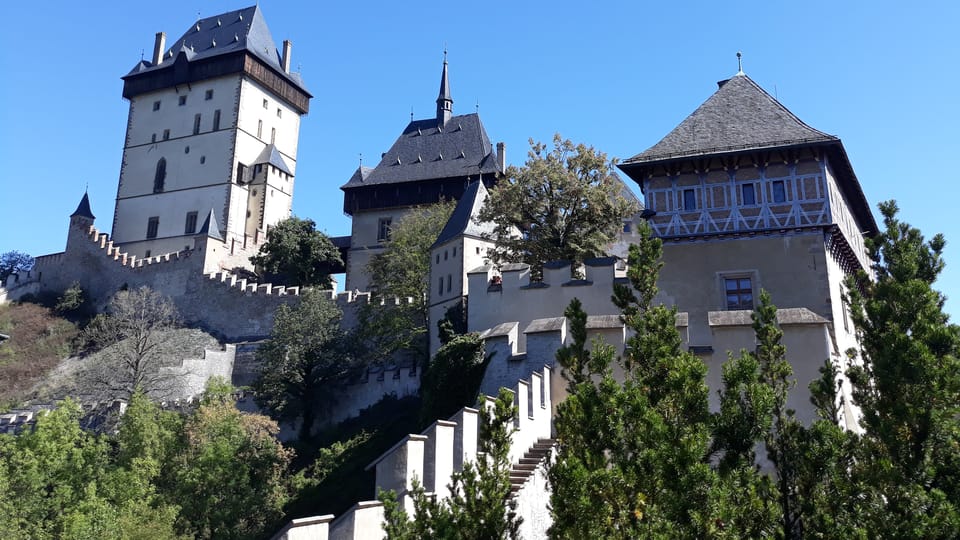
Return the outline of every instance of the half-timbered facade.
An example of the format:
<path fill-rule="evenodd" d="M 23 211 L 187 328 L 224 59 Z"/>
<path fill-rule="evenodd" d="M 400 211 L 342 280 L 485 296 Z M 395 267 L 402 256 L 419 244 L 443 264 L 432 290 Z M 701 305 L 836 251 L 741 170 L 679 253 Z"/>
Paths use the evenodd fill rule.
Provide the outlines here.
<path fill-rule="evenodd" d="M 779 308 L 803 308 L 831 323 L 831 358 L 842 365 L 846 349 L 857 345 L 844 301 L 844 277 L 859 269 L 870 270 L 863 237 L 877 233 L 877 226 L 840 139 L 808 126 L 742 72 L 719 84 L 719 89 L 693 113 L 653 147 L 624 161 L 619 167 L 640 186 L 653 232 L 664 241 L 664 268 L 660 283 L 661 299 L 690 314 L 689 341 L 692 350 L 706 357 L 711 368 L 711 384 L 719 384 L 720 367 L 732 345 L 720 340 L 726 326 L 741 324 L 755 306 L 761 288 L 768 291 Z M 803 388 L 814 377 L 825 358 L 810 358 L 808 363 L 793 366 Z"/>

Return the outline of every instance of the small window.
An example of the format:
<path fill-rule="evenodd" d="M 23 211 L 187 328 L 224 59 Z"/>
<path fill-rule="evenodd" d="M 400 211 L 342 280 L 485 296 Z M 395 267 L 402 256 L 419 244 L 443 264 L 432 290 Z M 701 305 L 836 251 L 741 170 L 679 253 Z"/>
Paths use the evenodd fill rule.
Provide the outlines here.
<path fill-rule="evenodd" d="M 158 216 L 148 218 L 148 223 L 146 237 L 148 239 L 152 239 L 157 237 L 158 232 L 159 220 Z"/>
<path fill-rule="evenodd" d="M 842 284 L 840 290 L 841 308 L 843 319 L 843 326 L 845 331 L 849 333 L 848 307 L 848 303 L 844 297 L 844 292 Z"/>
<path fill-rule="evenodd" d="M 163 140 L 168 140 L 170 136 L 170 130 L 168 129 L 164 129 L 163 134 Z"/>
<path fill-rule="evenodd" d="M 378 234 L 377 238 L 379 242 L 387 241 L 390 238 L 391 218 L 380 218 L 378 226 Z"/>
<path fill-rule="evenodd" d="M 696 195 L 694 189 L 683 189 L 683 207 L 684 211 L 693 211 L 697 209 Z"/>
<path fill-rule="evenodd" d="M 452 251 L 452 256 L 455 257 L 456 257 L 457 253 L 457 249 L 455 246 Z"/>
<path fill-rule="evenodd" d="M 477 247 L 476 248 L 476 254 L 479 255 L 481 251 L 479 246 Z"/>
<path fill-rule="evenodd" d="M 785 194 L 785 190 L 784 181 L 780 180 L 772 182 L 772 194 L 774 203 L 783 203 L 786 199 Z"/>
<path fill-rule="evenodd" d="M 201 156 L 200 159 L 200 164 L 204 164 L 205 162 L 205 156 Z"/>
<path fill-rule="evenodd" d="M 181 95 L 183 96 L 179 96 L 178 103 L 179 106 L 183 106 L 185 105 L 187 100 L 187 96 L 185 95 Z"/>
<path fill-rule="evenodd" d="M 189 154 L 190 150 L 190 148 L 189 146 L 185 146 L 184 151 L 185 154 Z"/>
<path fill-rule="evenodd" d="M 268 109 L 269 107 L 269 103 L 267 99 L 263 99 L 263 100 L 262 104 L 264 109 Z"/>
<path fill-rule="evenodd" d="M 451 292 L 452 288 L 452 275 L 448 274 L 447 279 L 447 291 L 448 293 Z"/>
<path fill-rule="evenodd" d="M 275 144 L 276 130 L 275 128 L 271 128 L 271 144 Z"/>
<path fill-rule="evenodd" d="M 631 232 L 632 226 L 631 222 L 627 221 L 623 222 L 623 230 L 622 228 L 623 233 L 629 233 Z"/>
<path fill-rule="evenodd" d="M 242 184 L 245 180 L 245 174 L 246 166 L 241 163 L 237 163 L 236 184 Z"/>
<path fill-rule="evenodd" d="M 741 186 L 742 196 L 742 205 L 755 205 L 756 203 L 755 191 L 754 184 L 750 183 L 748 184 L 744 184 Z"/>
<path fill-rule="evenodd" d="M 440 257 L 438 253 L 436 256 L 436 259 L 435 264 L 439 264 L 440 260 Z"/>
<path fill-rule="evenodd" d="M 214 94 L 214 90 L 210 89 L 207 89 L 205 93 L 205 100 L 212 100 Z"/>
<path fill-rule="evenodd" d="M 753 297 L 752 280 L 748 277 L 738 277 L 736 278 L 724 278 L 727 310 L 753 310 Z"/>
<path fill-rule="evenodd" d="M 201 118 L 201 114 L 196 114 L 194 118 L 193 134 L 195 135 L 199 134 L 200 130 Z"/>
<path fill-rule="evenodd" d="M 444 252 L 444 260 L 448 260 L 448 252 L 446 249 Z"/>
<path fill-rule="evenodd" d="M 219 109 L 214 111 L 213 122 L 212 130 L 215 131 L 219 130 L 220 128 L 221 111 Z"/>
<path fill-rule="evenodd" d="M 151 142 L 154 143 L 156 142 L 156 137 L 157 139 L 156 133 L 153 133 L 151 136 Z"/>
<path fill-rule="evenodd" d="M 280 118 L 282 117 L 282 110 L 281 108 L 277 108 L 277 117 Z"/>
<path fill-rule="evenodd" d="M 159 111 L 160 109 L 161 103 L 162 102 L 158 100 L 153 102 L 153 111 Z"/>
<path fill-rule="evenodd" d="M 186 215 L 184 234 L 192 234 L 196 232 L 196 228 L 197 222 L 198 212 L 188 212 Z"/>
<path fill-rule="evenodd" d="M 440 277 L 439 280 L 439 289 L 438 294 L 442 295 L 443 293 L 443 286 L 444 282 L 443 277 Z"/>
<path fill-rule="evenodd" d="M 155 170 L 155 176 L 153 188 L 153 193 L 160 193 L 164 191 L 166 171 L 166 162 L 165 158 L 160 158 L 157 163 Z"/>
<path fill-rule="evenodd" d="M 262 138 L 262 134 L 263 124 L 262 120 L 258 120 L 257 137 L 258 138 Z"/>
<path fill-rule="evenodd" d="M 146 258 L 150 258 L 151 256 L 151 250 L 146 250 L 144 256 Z"/>

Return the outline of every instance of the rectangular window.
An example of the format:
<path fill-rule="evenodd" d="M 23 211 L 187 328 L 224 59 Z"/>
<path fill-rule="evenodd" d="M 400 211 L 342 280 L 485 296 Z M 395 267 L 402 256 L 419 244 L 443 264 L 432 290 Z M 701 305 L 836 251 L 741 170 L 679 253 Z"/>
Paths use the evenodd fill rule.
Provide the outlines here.
<path fill-rule="evenodd" d="M 193 134 L 195 135 L 199 134 L 200 130 L 201 118 L 201 114 L 196 114 L 194 118 Z"/>
<path fill-rule="evenodd" d="M 179 96 L 178 104 L 179 106 L 183 106 L 185 105 L 187 100 L 187 96 L 185 95 L 181 95 L 183 96 Z"/>
<path fill-rule="evenodd" d="M 269 103 L 267 99 L 263 99 L 263 100 L 262 104 L 264 109 L 268 109 L 269 105 Z"/>
<path fill-rule="evenodd" d="M 631 222 L 627 221 L 626 221 L 624 222 L 623 223 L 623 230 L 622 228 L 623 233 L 630 233 L 632 228 Z"/>
<path fill-rule="evenodd" d="M 280 118 L 282 117 L 282 110 L 281 108 L 277 108 L 277 117 Z"/>
<path fill-rule="evenodd" d="M 443 287 L 444 281 L 442 275 L 439 279 L 439 289 L 438 294 L 442 295 L 443 293 Z"/>
<path fill-rule="evenodd" d="M 156 142 L 156 133 L 153 133 L 151 136 L 151 142 L 154 143 Z"/>
<path fill-rule="evenodd" d="M 742 205 L 755 205 L 756 203 L 755 191 L 754 184 L 750 183 L 751 184 L 742 184 Z"/>
<path fill-rule="evenodd" d="M 170 130 L 168 129 L 164 129 L 163 134 L 163 140 L 168 140 L 170 136 Z"/>
<path fill-rule="evenodd" d="M 220 124 L 221 112 L 219 109 L 214 111 L 213 124 L 213 128 L 212 126 L 213 131 L 216 131 L 220 129 Z"/>
<path fill-rule="evenodd" d="M 148 239 L 152 239 L 157 237 L 158 231 L 159 221 L 159 217 L 148 217 L 148 221 L 146 237 Z"/>
<path fill-rule="evenodd" d="M 683 189 L 683 211 L 693 211 L 697 209 L 696 196 L 694 189 Z"/>
<path fill-rule="evenodd" d="M 245 172 L 246 168 L 244 164 L 238 162 L 237 166 L 236 181 L 237 184 L 242 184 L 245 180 Z"/>
<path fill-rule="evenodd" d="M 211 89 L 207 89 L 205 93 L 205 100 L 212 100 L 214 92 L 215 91 Z"/>
<path fill-rule="evenodd" d="M 185 227 L 184 234 L 192 234 L 196 232 L 196 228 L 197 222 L 198 212 L 188 212 L 186 216 Z"/>
<path fill-rule="evenodd" d="M 377 241 L 382 242 L 390 239 L 390 230 L 392 219 L 390 218 L 380 218 L 378 226 L 378 232 Z"/>
<path fill-rule="evenodd" d="M 271 144 L 275 144 L 276 130 L 275 128 L 271 128 Z"/>
<path fill-rule="evenodd" d="M 784 180 L 772 181 L 772 195 L 774 203 L 782 203 L 786 201 L 785 192 Z"/>
<path fill-rule="evenodd" d="M 452 288 L 452 275 L 449 275 L 448 273 L 447 280 L 447 291 L 448 293 L 451 292 Z"/>
<path fill-rule="evenodd" d="M 162 102 L 158 100 L 153 102 L 153 111 L 159 111 L 160 109 L 161 103 Z"/>
<path fill-rule="evenodd" d="M 263 124 L 262 120 L 258 120 L 257 136 L 258 140 L 262 138 L 262 134 Z"/>
<path fill-rule="evenodd" d="M 151 250 L 146 250 L 144 256 L 146 258 L 150 258 L 151 256 Z"/>
<path fill-rule="evenodd" d="M 724 278 L 727 310 L 753 310 L 753 299 L 752 280 L 748 277 L 739 277 L 737 278 Z"/>

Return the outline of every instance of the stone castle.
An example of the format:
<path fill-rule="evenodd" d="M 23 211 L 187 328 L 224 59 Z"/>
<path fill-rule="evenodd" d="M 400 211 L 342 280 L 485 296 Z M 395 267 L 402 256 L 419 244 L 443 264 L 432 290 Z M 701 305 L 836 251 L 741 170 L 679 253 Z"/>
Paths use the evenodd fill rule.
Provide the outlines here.
<path fill-rule="evenodd" d="M 494 267 L 486 257 L 492 227 L 474 218 L 506 167 L 504 146 L 490 141 L 478 114 L 454 115 L 448 65 L 444 59 L 435 117 L 410 121 L 375 168 L 359 167 L 342 187 L 345 212 L 353 218 L 350 235 L 333 239 L 344 257 L 347 293 L 331 294 L 352 325 L 356 306 L 370 301 L 373 284 L 364 268 L 389 237 L 390 228 L 414 207 L 454 198 L 458 205 L 431 249 L 428 305 L 431 320 L 438 320 L 451 305 L 466 305 L 469 331 L 479 332 L 494 355 L 481 387 L 490 396 L 503 386 L 514 389 L 520 413 L 514 440 L 516 491 L 525 520 L 525 538 L 541 538 L 548 525 L 542 450 L 550 445 L 550 410 L 564 395 L 553 353 L 568 340 L 564 310 L 571 299 L 579 297 L 589 315 L 588 330 L 622 350 L 627 332 L 610 300 L 613 285 L 626 279 L 623 256 L 642 218 L 664 242 L 664 266 L 657 301 L 678 307 L 677 325 L 686 346 L 708 364 L 710 385 L 716 389 L 727 353 L 754 346 L 750 315 L 761 288 L 771 293 L 800 390 L 805 388 L 826 358 L 843 368 L 857 340 L 843 301 L 845 275 L 870 269 L 862 236 L 877 234 L 877 225 L 840 139 L 807 125 L 741 71 L 718 84 L 719 88 L 663 139 L 618 166 L 641 189 L 643 213 L 628 218 L 609 256 L 585 261 L 581 279 L 572 280 L 569 261 L 546 262 L 542 279 L 532 282 L 530 268 L 519 263 Z M 15 300 L 33 292 L 60 292 L 76 281 L 100 307 L 121 288 L 146 285 L 173 298 L 186 323 L 206 329 L 230 344 L 203 373 L 229 373 L 240 383 L 256 369 L 234 352 L 268 336 L 276 306 L 299 301 L 299 289 L 254 282 L 244 276 L 269 227 L 290 215 L 297 160 L 299 121 L 309 110 L 310 95 L 299 75 L 290 71 L 291 43 L 276 47 L 259 6 L 198 20 L 168 49 L 165 34 L 157 33 L 152 61 L 140 61 L 123 79 L 123 96 L 131 102 L 111 233 L 98 230 L 87 194 L 70 217 L 65 251 L 39 257 L 30 273 L 10 277 L 0 292 L 0 300 Z M 415 477 L 441 497 L 451 473 L 476 456 L 477 410 L 468 408 L 406 439 L 369 466 L 376 469 L 377 487 L 406 491 Z M 342 517 L 324 516 L 293 521 L 278 538 L 380 538 L 381 505 L 364 501 Z M 347 400 L 334 420 L 350 416 L 386 394 L 408 395 L 418 392 L 417 367 L 385 362 L 344 390 Z M 795 391 L 788 404 L 806 421 L 813 416 L 804 391 Z M 854 429 L 856 410 L 845 410 L 844 422 Z M 194 377 L 187 393 L 200 391 L 203 377 Z M 431 352 L 439 345 L 431 335 Z"/>

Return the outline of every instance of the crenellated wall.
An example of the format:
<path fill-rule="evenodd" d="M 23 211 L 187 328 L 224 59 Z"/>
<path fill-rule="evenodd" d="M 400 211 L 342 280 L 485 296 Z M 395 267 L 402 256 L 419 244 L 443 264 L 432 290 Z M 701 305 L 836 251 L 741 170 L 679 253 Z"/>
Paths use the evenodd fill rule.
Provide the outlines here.
<path fill-rule="evenodd" d="M 426 491 L 442 499 L 449 496 L 448 488 L 452 474 L 462 470 L 464 463 L 485 458 L 477 453 L 478 443 L 479 411 L 466 406 L 449 419 L 437 421 L 420 433 L 408 435 L 368 465 L 367 470 L 375 470 L 377 490 L 395 490 L 408 514 L 412 515 L 412 500 L 408 493 L 416 480 Z M 525 523 L 524 539 L 544 538 L 550 523 L 547 505 L 549 493 L 544 470 L 545 459 L 530 459 L 530 449 L 550 447 L 552 399 L 548 383 L 553 373 L 548 366 L 529 373 L 529 380 L 517 380 L 512 387 L 518 413 L 514 419 L 515 430 L 511 438 L 510 460 L 515 469 L 511 474 L 517 506 L 537 517 Z M 380 539 L 385 537 L 382 527 L 384 518 L 383 505 L 378 501 L 361 501 L 342 515 L 331 521 L 328 515 L 292 521 L 274 536 L 273 540 L 294 540 L 302 538 L 328 538 L 332 540 Z M 494 398 L 488 396 L 482 406 L 493 407 Z M 537 463 L 524 465 L 529 460 Z"/>

